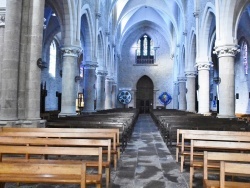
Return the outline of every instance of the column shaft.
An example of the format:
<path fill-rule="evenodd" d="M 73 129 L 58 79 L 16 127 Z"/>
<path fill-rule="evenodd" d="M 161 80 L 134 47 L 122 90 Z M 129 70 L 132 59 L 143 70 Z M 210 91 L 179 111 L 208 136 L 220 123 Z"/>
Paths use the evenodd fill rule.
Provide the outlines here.
<path fill-rule="evenodd" d="M 196 94 L 195 87 L 195 74 L 193 73 L 186 73 L 187 83 L 186 81 L 187 92 L 186 96 L 187 100 L 187 111 L 191 112 L 195 112 L 195 102 L 196 104 L 195 97 L 195 92 Z"/>
<path fill-rule="evenodd" d="M 235 86 L 234 67 L 234 58 L 232 57 L 221 57 L 219 60 L 219 67 L 221 82 L 219 85 L 219 103 L 222 105 L 219 105 L 219 116 L 222 117 L 235 117 Z"/>
<path fill-rule="evenodd" d="M 198 64 L 198 75 L 199 73 L 198 79 L 199 87 L 198 106 L 198 113 L 203 114 L 210 114 L 209 109 L 209 67 L 210 67 L 209 63 L 202 63 Z"/>
<path fill-rule="evenodd" d="M 116 108 L 117 96 L 117 91 L 116 93 L 117 88 L 117 84 L 114 84 L 113 82 L 112 89 L 112 108 Z M 135 105 L 134 106 L 135 108 Z"/>
<path fill-rule="evenodd" d="M 186 110 L 186 78 L 178 78 L 179 84 L 179 110 Z"/>
<path fill-rule="evenodd" d="M 173 103 L 173 108 L 175 109 L 179 109 L 178 95 L 179 91 L 178 86 L 178 82 L 174 82 L 174 88 Z"/>
<path fill-rule="evenodd" d="M 113 79 L 109 78 L 107 78 L 105 84 L 105 91 L 106 95 L 105 102 L 105 108 L 107 109 L 111 109 L 112 107 L 112 89 Z"/>
<path fill-rule="evenodd" d="M 221 82 L 219 85 L 219 112 L 218 117 L 227 118 L 234 118 L 235 116 L 235 80 L 234 67 L 235 69 L 234 61 L 235 55 L 239 52 L 238 45 L 227 45 L 223 46 L 215 47 L 215 49 L 214 53 L 218 55 L 219 61 L 219 74 Z"/>
<path fill-rule="evenodd" d="M 83 112 L 93 112 L 95 111 L 94 106 L 94 101 L 96 98 L 95 87 L 96 75 L 96 71 L 97 63 L 91 62 L 85 62 L 84 65 L 84 107 Z"/>
<path fill-rule="evenodd" d="M 76 100 L 77 96 L 76 89 L 76 82 L 75 78 L 77 74 L 76 71 L 75 67 L 77 66 L 77 62 L 78 56 L 80 52 L 80 48 L 76 47 L 68 47 L 66 48 L 62 48 L 63 57 L 63 61 L 62 80 L 62 98 L 61 111 L 59 115 L 60 116 L 69 116 L 76 115 Z"/>
<path fill-rule="evenodd" d="M 105 80 L 107 73 L 106 71 L 97 71 L 97 75 L 96 88 L 97 95 L 96 102 L 96 110 L 101 110 L 105 109 Z"/>
<path fill-rule="evenodd" d="M 17 112 L 18 104 L 17 102 L 18 98 L 18 69 L 20 45 L 20 34 L 21 20 L 22 4 L 22 0 L 7 0 L 6 3 L 7 10 L 6 11 L 6 17 L 3 46 L 4 46 L 3 58 L 1 76 L 1 110 L 0 115 L 1 120 L 17 120 L 17 116 L 18 116 Z"/>
<path fill-rule="evenodd" d="M 28 71 L 27 69 L 28 74 L 27 78 L 26 99 L 26 119 L 32 120 L 33 119 L 40 119 L 40 85 L 41 79 L 40 77 L 41 71 L 37 66 L 36 62 L 42 55 L 42 48 L 43 26 L 44 12 L 43 8 L 45 4 L 45 0 L 32 0 L 30 3 L 30 19 L 31 17 L 30 26 L 29 41 L 30 41 L 29 45 L 28 62 Z"/>

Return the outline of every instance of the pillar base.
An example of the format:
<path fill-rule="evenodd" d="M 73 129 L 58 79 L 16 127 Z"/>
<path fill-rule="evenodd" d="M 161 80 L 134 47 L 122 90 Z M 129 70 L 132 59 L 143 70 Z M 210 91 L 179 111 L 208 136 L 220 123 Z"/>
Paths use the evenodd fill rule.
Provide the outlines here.
<path fill-rule="evenodd" d="M 236 116 L 234 115 L 223 115 L 219 114 L 215 117 L 219 118 L 223 118 L 236 119 Z"/>
<path fill-rule="evenodd" d="M 77 116 L 77 113 L 60 113 L 59 112 L 58 117 L 62 117 L 73 116 Z"/>

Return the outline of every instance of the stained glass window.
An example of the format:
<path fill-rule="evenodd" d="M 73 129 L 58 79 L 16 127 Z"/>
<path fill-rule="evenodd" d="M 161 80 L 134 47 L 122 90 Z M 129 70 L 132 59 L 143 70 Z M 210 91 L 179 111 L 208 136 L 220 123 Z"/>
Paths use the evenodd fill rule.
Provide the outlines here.
<path fill-rule="evenodd" d="M 57 50 L 55 40 L 53 40 L 50 45 L 50 57 L 49 68 L 49 72 L 52 77 L 55 77 L 56 71 L 56 56 Z"/>
<path fill-rule="evenodd" d="M 245 72 L 245 74 L 248 74 L 248 57 L 247 59 L 248 55 L 247 50 L 248 50 L 247 43 L 244 41 L 242 44 L 242 51 L 241 49 L 242 54 L 242 58 Z"/>
<path fill-rule="evenodd" d="M 154 62 L 154 57 L 155 53 L 154 44 L 153 40 L 146 34 L 145 34 L 138 40 L 136 48 L 136 53 L 137 59 L 136 57 L 137 63 L 138 64 L 153 64 Z"/>

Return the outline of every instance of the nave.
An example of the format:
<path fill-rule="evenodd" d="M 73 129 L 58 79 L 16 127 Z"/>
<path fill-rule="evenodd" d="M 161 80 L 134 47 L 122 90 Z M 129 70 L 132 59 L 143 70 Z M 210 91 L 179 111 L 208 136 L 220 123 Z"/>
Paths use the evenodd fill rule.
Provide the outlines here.
<path fill-rule="evenodd" d="M 166 145 L 163 141 L 161 136 L 154 122 L 149 114 L 140 114 L 135 125 L 134 130 L 132 136 L 127 145 L 125 151 L 121 155 L 121 157 L 118 163 L 118 170 L 111 169 L 111 182 L 110 187 L 113 188 L 184 188 L 188 187 L 188 182 L 189 174 L 180 172 L 180 168 L 178 164 L 174 159 L 170 151 Z M 72 188 L 78 188 L 80 185 L 62 185 L 54 184 L 56 185 L 48 184 L 19 184 L 19 186 L 14 183 L 7 183 L 4 188 L 65 188 L 63 187 Z M 105 187 L 105 181 L 102 185 L 102 187 Z M 175 152 L 174 147 L 171 149 Z M 87 186 L 90 187 L 96 187 L 94 186 Z"/>

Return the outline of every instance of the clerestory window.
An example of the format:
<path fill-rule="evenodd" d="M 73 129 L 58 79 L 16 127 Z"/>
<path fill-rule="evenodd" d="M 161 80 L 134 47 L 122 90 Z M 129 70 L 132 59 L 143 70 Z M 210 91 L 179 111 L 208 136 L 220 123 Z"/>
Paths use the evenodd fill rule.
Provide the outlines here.
<path fill-rule="evenodd" d="M 242 44 L 241 48 L 241 52 L 243 64 L 245 72 L 245 74 L 248 74 L 248 47 L 246 42 L 244 41 Z"/>
<path fill-rule="evenodd" d="M 153 40 L 146 34 L 145 34 L 138 40 L 137 44 L 136 55 L 136 63 L 139 64 L 154 64 L 154 59 L 155 53 Z"/>

